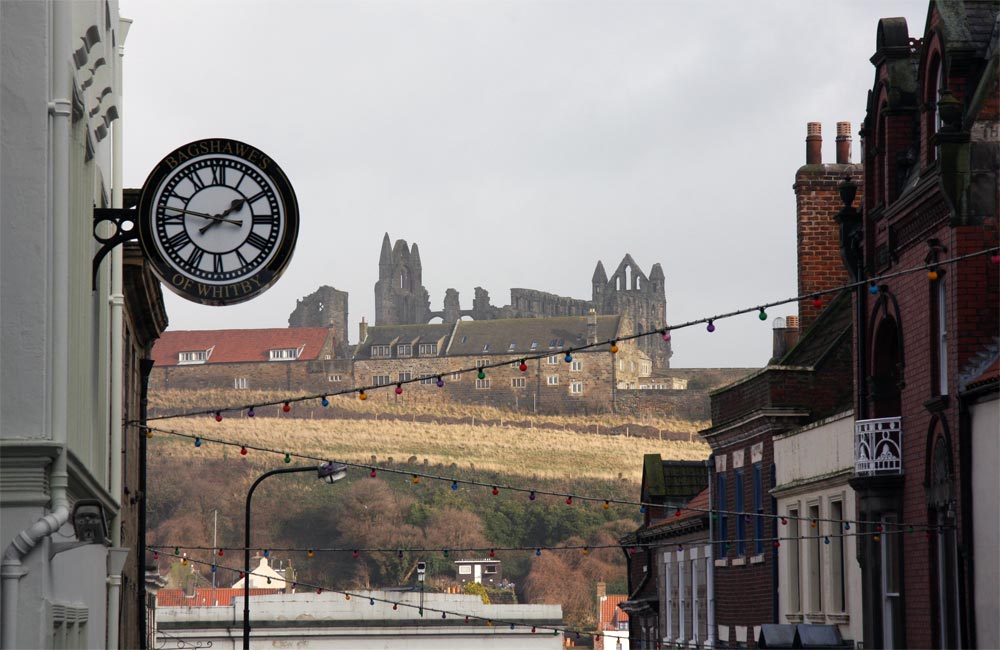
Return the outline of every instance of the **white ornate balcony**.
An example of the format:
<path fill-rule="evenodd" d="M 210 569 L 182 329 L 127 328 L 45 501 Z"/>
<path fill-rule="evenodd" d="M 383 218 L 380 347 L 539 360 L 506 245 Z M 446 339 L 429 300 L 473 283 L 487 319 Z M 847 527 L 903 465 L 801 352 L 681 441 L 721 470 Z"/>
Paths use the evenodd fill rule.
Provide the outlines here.
<path fill-rule="evenodd" d="M 856 421 L 854 454 L 855 464 L 855 476 L 901 475 L 903 473 L 901 457 L 901 417 L 891 417 Z"/>

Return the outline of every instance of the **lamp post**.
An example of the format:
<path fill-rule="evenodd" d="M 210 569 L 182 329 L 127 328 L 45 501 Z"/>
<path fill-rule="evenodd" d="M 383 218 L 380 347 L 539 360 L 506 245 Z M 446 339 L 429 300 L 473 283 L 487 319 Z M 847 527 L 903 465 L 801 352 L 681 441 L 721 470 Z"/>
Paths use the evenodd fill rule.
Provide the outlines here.
<path fill-rule="evenodd" d="M 245 512 L 244 561 L 244 600 L 243 623 L 243 650 L 249 650 L 250 644 L 249 595 L 250 573 L 250 556 L 251 502 L 254 491 L 261 482 L 270 476 L 278 474 L 309 472 L 317 472 L 317 478 L 332 484 L 346 476 L 346 465 L 331 462 L 317 466 L 319 467 L 307 466 L 282 468 L 269 471 L 258 477 L 251 486 L 247 494 Z"/>

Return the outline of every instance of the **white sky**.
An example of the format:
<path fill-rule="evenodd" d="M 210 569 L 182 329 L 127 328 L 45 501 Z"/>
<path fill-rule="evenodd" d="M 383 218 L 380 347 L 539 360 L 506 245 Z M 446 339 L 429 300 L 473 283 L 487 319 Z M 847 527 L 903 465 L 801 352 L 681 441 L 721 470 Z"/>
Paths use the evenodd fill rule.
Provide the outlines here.
<path fill-rule="evenodd" d="M 646 273 L 658 261 L 665 271 L 668 320 L 676 324 L 796 295 L 794 173 L 805 161 L 806 122 L 823 122 L 824 162 L 834 162 L 835 122 L 848 120 L 855 135 L 854 163 L 861 153 L 856 136 L 875 73 L 870 61 L 879 17 L 904 16 L 912 36 L 922 36 L 927 0 L 669 1 L 376 1 L 120 0 L 121 15 L 135 20 L 125 45 L 125 187 L 140 187 L 153 166 L 174 147 L 204 137 L 226 137 L 249 142 L 269 154 L 287 173 L 297 192 L 302 222 L 293 261 L 271 290 L 249 303 L 225 308 L 194 305 L 164 289 L 172 329 L 284 327 L 297 299 L 326 284 L 350 293 L 351 342 L 361 317 L 374 322 L 373 290 L 382 235 L 419 244 L 432 310 L 441 308 L 446 287 L 459 289 L 463 308 L 471 308 L 474 286 L 486 287 L 495 306 L 509 304 L 509 287 L 527 287 L 588 300 L 597 259 L 611 272 L 628 251 Z M 762 366 L 771 355 L 771 325 L 750 314 L 718 322 L 711 336 L 700 326 L 675 332 L 673 367 Z M 795 313 L 795 305 L 769 310 L 770 317 Z"/>

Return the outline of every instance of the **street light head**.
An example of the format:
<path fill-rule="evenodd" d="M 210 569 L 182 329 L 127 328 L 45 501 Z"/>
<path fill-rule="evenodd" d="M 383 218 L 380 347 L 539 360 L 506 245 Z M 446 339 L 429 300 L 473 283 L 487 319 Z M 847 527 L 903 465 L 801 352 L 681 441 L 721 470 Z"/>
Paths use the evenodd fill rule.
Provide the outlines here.
<path fill-rule="evenodd" d="M 331 461 L 320 465 L 318 469 L 318 477 L 331 484 L 346 477 L 347 466 L 343 464 Z"/>

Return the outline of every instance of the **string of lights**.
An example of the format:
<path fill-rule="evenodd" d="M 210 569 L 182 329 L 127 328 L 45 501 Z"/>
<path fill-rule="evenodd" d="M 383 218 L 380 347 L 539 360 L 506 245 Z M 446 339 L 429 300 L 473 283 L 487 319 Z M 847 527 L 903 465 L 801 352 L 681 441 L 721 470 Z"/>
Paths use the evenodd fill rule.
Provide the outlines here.
<path fill-rule="evenodd" d="M 801 541 L 822 541 L 827 544 L 836 539 L 871 537 L 877 543 L 882 536 L 898 534 L 924 534 L 926 539 L 932 537 L 934 533 L 942 534 L 954 527 L 946 526 L 905 527 L 892 524 L 882 524 L 873 530 L 861 531 L 851 527 L 850 522 L 839 522 L 839 532 L 828 531 L 822 534 L 817 524 L 815 534 L 786 535 L 736 538 L 729 540 L 690 540 L 678 543 L 662 541 L 631 543 L 625 546 L 618 544 L 582 544 L 553 546 L 549 545 L 493 547 L 331 547 L 314 546 L 308 547 L 291 546 L 249 547 L 250 551 L 269 558 L 272 553 L 303 553 L 311 560 L 316 554 L 351 554 L 353 559 L 358 559 L 365 555 L 392 554 L 402 558 L 406 554 L 422 553 L 439 555 L 447 559 L 456 553 L 470 554 L 478 553 L 492 559 L 502 552 L 531 552 L 538 558 L 545 552 L 572 551 L 584 554 L 603 549 L 624 549 L 630 554 L 645 549 L 662 549 L 676 545 L 677 550 L 708 544 L 725 544 L 727 551 L 733 543 L 743 542 L 749 545 L 756 542 L 767 543 L 778 548 L 782 542 Z M 158 545 L 167 548 L 173 548 L 173 555 L 178 556 L 183 552 L 208 551 L 221 557 L 227 552 L 243 552 L 244 548 L 240 546 L 177 545 L 165 542 Z"/>
<path fill-rule="evenodd" d="M 472 479 L 444 476 L 430 473 L 347 461 L 335 461 L 346 466 L 366 470 L 371 478 L 376 478 L 380 472 L 395 475 L 409 476 L 412 483 L 417 484 L 424 479 L 450 483 L 451 489 L 456 490 L 463 485 L 488 488 L 495 497 L 503 491 L 527 494 L 530 501 L 535 501 L 538 496 L 549 496 L 564 499 L 567 506 L 577 502 L 601 503 L 606 510 L 613 505 L 637 507 L 643 515 L 649 508 L 664 508 L 663 504 L 605 497 L 519 486 L 497 482 L 489 482 Z M 330 459 L 243 443 L 163 428 L 144 426 L 147 437 L 152 438 L 155 432 L 193 440 L 195 447 L 199 448 L 207 442 L 232 447 L 239 447 L 241 456 L 246 457 L 252 450 L 281 456 L 286 464 L 291 463 L 293 458 L 319 463 L 330 462 Z M 884 522 L 873 520 L 848 520 L 740 511 L 733 511 L 711 508 L 691 507 L 686 505 L 675 510 L 672 516 L 677 518 L 686 512 L 697 512 L 711 515 L 713 519 L 722 516 L 751 518 L 756 517 L 786 521 L 790 519 L 809 522 L 845 523 L 857 526 L 883 526 Z M 896 525 L 906 528 L 923 529 L 927 524 L 902 522 Z"/>
<path fill-rule="evenodd" d="M 416 611 L 422 616 L 427 612 L 441 615 L 442 620 L 450 616 L 464 619 L 465 623 L 483 622 L 489 627 L 506 626 L 512 631 L 520 630 L 533 632 L 544 631 L 557 635 L 561 632 L 575 634 L 578 639 L 581 635 L 601 637 L 588 632 L 550 626 L 531 625 L 518 621 L 499 618 L 484 618 L 477 615 L 421 605 L 353 591 L 344 590 L 307 582 L 297 581 L 291 583 L 293 590 L 303 587 L 313 590 L 318 594 L 325 592 L 343 595 L 347 601 L 355 598 L 368 601 L 372 607 L 378 604 L 391 605 L 394 612 L 403 607 Z M 238 573 L 242 579 L 246 577 L 242 569 L 238 569 L 188 557 L 182 557 L 182 564 L 192 563 L 210 567 L 213 572 L 223 569 Z M 147 546 L 147 550 L 154 552 L 154 557 L 159 555 L 159 547 Z M 266 577 L 262 574 L 251 571 L 249 576 Z"/>
<path fill-rule="evenodd" d="M 607 340 L 561 348 L 557 353 L 564 355 L 564 360 L 569 364 L 573 359 L 573 353 L 607 346 L 612 355 L 618 351 L 618 343 L 656 335 L 661 336 L 665 342 L 671 340 L 671 332 L 706 323 L 706 329 L 710 334 L 716 330 L 716 322 L 730 317 L 757 312 L 761 321 L 768 319 L 766 309 L 791 303 L 809 300 L 817 307 L 822 306 L 823 297 L 867 285 L 872 294 L 878 294 L 882 283 L 888 280 L 915 272 L 926 271 L 931 282 L 938 280 L 938 268 L 992 253 L 991 262 L 1000 263 L 1000 247 L 993 247 L 971 253 L 925 264 L 824 290 L 801 295 L 676 324 L 665 324 L 649 331 L 635 333 Z M 221 422 L 224 413 L 244 412 L 251 417 L 255 416 L 255 407 L 280 406 L 286 412 L 290 412 L 292 403 L 319 400 L 322 406 L 328 406 L 330 397 L 354 394 L 364 401 L 369 392 L 394 387 L 391 383 L 383 385 L 363 385 L 325 393 L 302 396 L 290 396 L 253 404 L 220 407 L 187 411 L 176 414 L 151 417 L 147 421 L 175 418 L 211 415 Z M 552 351 L 527 355 L 505 355 L 506 360 L 487 363 L 473 367 L 462 367 L 436 375 L 435 383 L 440 388 L 445 387 L 444 376 L 476 373 L 477 379 L 486 379 L 486 370 L 511 365 L 511 358 L 520 360 L 519 368 L 523 372 L 528 369 L 527 362 L 553 356 Z M 428 380 L 428 376 L 398 380 L 394 385 L 395 394 L 402 394 L 404 385 Z"/>

